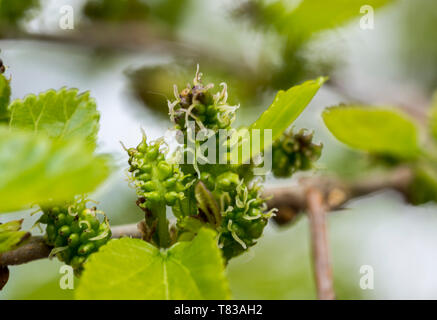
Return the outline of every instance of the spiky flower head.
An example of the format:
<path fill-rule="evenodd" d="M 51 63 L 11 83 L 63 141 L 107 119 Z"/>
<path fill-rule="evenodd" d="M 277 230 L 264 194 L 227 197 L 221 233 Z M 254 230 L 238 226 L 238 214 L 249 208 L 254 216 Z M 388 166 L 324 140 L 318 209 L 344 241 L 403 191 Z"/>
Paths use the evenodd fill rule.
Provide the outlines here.
<path fill-rule="evenodd" d="M 195 123 L 195 131 L 209 129 L 216 132 L 220 129 L 226 129 L 230 127 L 235 118 L 235 112 L 239 106 L 231 106 L 227 104 L 227 85 L 221 82 L 222 90 L 214 94 L 211 92 L 214 86 L 213 84 L 203 85 L 201 79 L 202 75 L 199 71 L 199 66 L 197 66 L 197 71 L 192 84 L 188 84 L 180 93 L 175 85 L 174 92 L 176 100 L 172 102 L 168 101 L 170 119 L 175 124 L 175 128 L 181 130 L 188 128 L 188 123 L 191 121 Z"/>
<path fill-rule="evenodd" d="M 90 254 L 97 251 L 103 245 L 107 243 L 111 236 L 111 232 L 108 220 L 105 214 L 95 207 L 87 208 L 87 200 L 83 198 L 79 198 L 73 201 L 64 203 L 59 205 L 42 207 L 43 214 L 38 221 L 41 224 L 47 224 L 45 238 L 47 244 L 54 247 L 50 255 L 57 256 L 59 260 L 71 265 L 78 274 L 82 271 L 83 266 Z M 100 215 L 104 218 L 100 220 L 98 215 Z"/>
<path fill-rule="evenodd" d="M 266 201 L 261 194 L 262 190 L 260 186 L 255 184 L 249 187 L 245 184 L 243 180 L 240 180 L 236 188 L 221 192 L 220 195 L 220 205 L 222 218 L 222 222 L 219 230 L 219 246 L 222 249 L 224 257 L 228 260 L 244 252 L 250 247 L 256 244 L 256 240 L 261 237 L 263 231 L 269 220 L 275 213 L 277 209 L 268 210 Z"/>
<path fill-rule="evenodd" d="M 267 210 L 266 199 L 261 196 L 262 188 L 255 183 L 248 187 L 240 177 L 234 172 L 228 171 L 222 173 L 215 177 L 211 175 L 203 175 L 200 182 L 198 182 L 195 188 L 195 194 L 198 210 L 198 214 L 189 217 L 185 216 L 178 216 L 178 225 L 184 238 L 190 233 L 196 232 L 196 228 L 206 225 L 218 231 L 218 244 L 221 249 L 226 260 L 228 260 L 244 252 L 250 247 L 256 244 L 256 240 L 261 236 L 269 218 L 275 214 L 277 209 Z"/>
<path fill-rule="evenodd" d="M 321 144 L 315 144 L 312 142 L 313 138 L 313 133 L 308 133 L 304 128 L 295 134 L 292 129 L 284 132 L 280 138 L 273 143 L 272 150 L 272 170 L 275 177 L 289 177 L 295 172 L 300 170 L 304 171 L 312 168 L 314 162 L 320 158 L 323 145 Z"/>
<path fill-rule="evenodd" d="M 143 132 L 143 138 L 136 148 L 127 149 L 129 157 L 128 163 L 132 181 L 137 190 L 138 196 L 146 200 L 142 205 L 146 206 L 159 202 L 165 203 L 172 207 L 178 199 L 182 200 L 184 196 L 184 191 L 188 185 L 183 181 L 188 177 L 181 172 L 178 165 L 166 161 L 165 156 L 165 152 L 162 147 L 164 140 L 159 140 L 148 143 L 145 135 Z"/>

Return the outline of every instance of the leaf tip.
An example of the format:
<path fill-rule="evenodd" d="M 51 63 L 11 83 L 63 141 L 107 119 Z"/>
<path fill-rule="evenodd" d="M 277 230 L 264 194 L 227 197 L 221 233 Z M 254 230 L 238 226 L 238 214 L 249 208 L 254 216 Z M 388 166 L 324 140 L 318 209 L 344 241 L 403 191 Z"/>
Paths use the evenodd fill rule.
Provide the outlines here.
<path fill-rule="evenodd" d="M 329 77 L 327 76 L 321 76 L 315 80 L 318 85 L 321 86 L 329 80 Z"/>

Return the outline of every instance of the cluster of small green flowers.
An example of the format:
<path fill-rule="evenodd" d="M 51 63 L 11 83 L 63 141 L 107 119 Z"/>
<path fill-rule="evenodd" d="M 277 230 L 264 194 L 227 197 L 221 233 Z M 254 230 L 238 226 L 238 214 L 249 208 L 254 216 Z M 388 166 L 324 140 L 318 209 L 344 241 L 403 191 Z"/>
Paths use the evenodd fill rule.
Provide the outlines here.
<path fill-rule="evenodd" d="M 189 85 L 179 93 L 176 87 L 174 92 L 176 99 L 173 103 L 169 101 L 169 112 L 171 121 L 175 124 L 175 129 L 183 130 L 188 127 L 188 122 L 193 121 L 196 125 L 195 131 L 209 129 L 215 132 L 221 129 L 229 128 L 235 118 L 235 112 L 239 106 L 229 106 L 227 103 L 227 87 L 225 83 L 221 83 L 223 90 L 213 95 L 211 91 L 213 84 L 209 84 L 205 86 L 201 83 L 201 74 L 197 68 L 196 76 L 193 81 L 193 85 Z"/>
<path fill-rule="evenodd" d="M 265 199 L 261 195 L 261 187 L 254 183 L 250 188 L 245 184 L 243 179 L 234 171 L 225 171 L 215 176 L 214 173 L 202 172 L 200 180 L 211 193 L 213 199 L 217 204 L 220 218 L 215 227 L 219 233 L 218 243 L 226 259 L 228 260 L 242 253 L 255 244 L 257 239 L 261 236 L 269 218 L 275 213 L 275 209 L 268 211 Z M 203 205 L 199 205 L 200 209 Z"/>
<path fill-rule="evenodd" d="M 89 255 L 96 251 L 110 239 L 111 235 L 110 227 L 107 219 L 104 213 L 94 208 L 87 208 L 85 198 L 58 206 L 42 207 L 43 214 L 40 218 L 38 222 L 47 225 L 46 230 L 45 239 L 47 244 L 54 247 L 50 256 L 56 256 L 62 261 L 72 266 L 77 273 L 81 272 L 84 263 L 87 259 Z M 104 218 L 102 222 L 98 218 L 97 214 L 102 214 Z"/>
<path fill-rule="evenodd" d="M 225 258 L 228 260 L 242 253 L 252 246 L 256 244 L 256 240 L 262 235 L 265 226 L 267 225 L 268 219 L 274 215 L 276 208 L 268 211 L 266 201 L 261 195 L 261 187 L 255 183 L 249 188 L 242 179 L 240 180 L 237 174 L 229 172 L 219 176 L 217 179 L 217 190 L 214 192 L 219 199 L 222 219 L 221 225 L 219 229 L 219 245 L 222 249 Z"/>
<path fill-rule="evenodd" d="M 183 171 L 197 176 L 207 190 L 201 196 L 194 191 L 194 184 L 191 190 L 186 190 L 186 196 L 195 193 L 199 212 L 196 216 L 205 223 L 216 229 L 219 233 L 218 241 L 224 255 L 227 260 L 240 254 L 255 244 L 257 239 L 261 236 L 269 218 L 275 211 L 268 212 L 265 200 L 260 196 L 260 186 L 248 187 L 249 181 L 244 181 L 243 176 L 249 180 L 253 178 L 253 166 L 245 165 L 242 171 L 243 166 L 238 165 L 214 164 L 208 164 L 198 165 L 196 159 L 192 165 L 185 164 L 181 166 Z M 223 90 L 215 95 L 211 94 L 212 84 L 204 86 L 201 82 L 201 74 L 197 71 L 192 85 L 179 92 L 175 89 L 176 102 L 169 103 L 170 116 L 175 125 L 175 129 L 182 130 L 186 137 L 191 128 L 187 125 L 188 121 L 192 121 L 196 124 L 195 131 L 207 129 L 209 134 L 218 134 L 219 129 L 230 129 L 235 117 L 235 112 L 238 107 L 227 105 L 227 86 L 222 84 Z M 183 227 L 189 221 L 185 215 L 178 215 L 178 224 L 182 229 L 180 233 L 186 236 Z M 184 153 L 191 151 L 198 155 L 197 150 L 188 150 L 185 140 Z M 217 139 L 217 151 L 219 151 L 219 145 L 226 142 Z M 219 212 L 215 213 L 216 207 Z"/>
<path fill-rule="evenodd" d="M 218 233 L 218 243 L 226 260 L 241 254 L 256 243 L 257 239 L 261 236 L 269 218 L 275 214 L 276 209 L 268 210 L 266 200 L 262 195 L 261 188 L 254 180 L 255 163 L 246 164 L 210 163 L 201 150 L 200 142 L 192 136 L 193 132 L 198 139 L 198 134 L 206 131 L 206 138 L 216 135 L 216 160 L 223 156 L 230 157 L 230 144 L 240 143 L 231 139 L 235 136 L 220 137 L 219 129 L 231 129 L 237 107 L 227 105 L 227 87 L 223 84 L 223 90 L 214 95 L 210 92 L 213 85 L 204 86 L 201 82 L 201 75 L 197 69 L 193 84 L 179 92 L 175 86 L 176 101 L 169 103 L 169 114 L 175 128 L 179 133 L 176 138 L 184 137 L 184 141 L 179 141 L 182 146 L 172 155 L 176 158 L 191 156 L 191 160 L 181 165 L 170 163 L 159 150 L 162 142 L 147 143 L 145 137 L 137 147 L 128 150 L 130 171 L 139 196 L 146 201 L 139 201 L 140 207 L 149 209 L 146 213 L 146 223 L 151 234 L 161 231 L 159 238 L 149 237 L 160 246 L 192 239 L 201 227 L 214 228 Z M 296 134 L 288 132 L 273 144 L 273 170 L 275 175 L 280 176 L 290 175 L 297 170 L 307 170 L 320 155 L 321 146 L 312 144 L 312 135 L 306 135 L 303 130 Z M 176 224 L 169 229 L 165 214 L 165 204 L 172 207 L 173 213 L 177 220 Z M 170 241 L 161 241 L 161 236 L 168 238 L 165 234 L 170 229 Z M 223 155 L 219 155 L 224 145 L 227 152 Z M 188 176 L 192 177 L 191 181 L 183 180 Z M 161 205 L 155 206 L 158 201 Z"/>
<path fill-rule="evenodd" d="M 300 170 L 304 171 L 312 168 L 315 161 L 318 160 L 321 155 L 322 148 L 322 144 L 317 145 L 312 142 L 313 137 L 313 133 L 306 133 L 305 129 L 301 129 L 298 133 L 293 133 L 293 130 L 286 131 L 280 138 L 273 143 L 272 150 L 272 171 L 275 177 L 289 177 L 295 172 Z"/>
<path fill-rule="evenodd" d="M 144 203 L 146 207 L 156 203 L 164 203 L 172 207 L 178 199 L 182 200 L 184 196 L 184 191 L 186 188 L 184 181 L 186 177 L 180 170 L 178 164 L 172 164 L 166 161 L 164 153 L 160 149 L 163 141 L 156 141 L 148 144 L 144 134 L 141 143 L 135 148 L 131 148 L 127 150 L 129 157 L 128 162 L 130 166 L 129 171 L 132 175 L 132 180 L 137 190 L 137 195 L 146 199 Z"/>

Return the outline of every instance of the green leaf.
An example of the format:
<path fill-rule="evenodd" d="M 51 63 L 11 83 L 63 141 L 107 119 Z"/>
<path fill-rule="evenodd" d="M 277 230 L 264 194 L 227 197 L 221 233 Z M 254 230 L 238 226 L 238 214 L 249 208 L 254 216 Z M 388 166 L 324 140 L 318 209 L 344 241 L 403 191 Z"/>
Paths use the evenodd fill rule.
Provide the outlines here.
<path fill-rule="evenodd" d="M 16 221 L 11 221 L 4 224 L 0 224 L 0 254 L 15 249 L 19 246 L 25 243 L 28 238 L 30 237 L 30 233 L 24 231 L 20 231 L 23 220 L 14 220 Z"/>
<path fill-rule="evenodd" d="M 307 81 L 300 85 L 294 86 L 286 91 L 280 90 L 277 94 L 273 102 L 269 108 L 249 127 L 249 131 L 256 129 L 260 129 L 260 137 L 259 141 L 260 145 L 259 151 L 262 151 L 270 146 L 275 140 L 279 138 L 284 131 L 294 122 L 307 106 L 320 88 L 327 79 L 324 77 L 317 78 L 319 79 Z M 272 137 L 271 141 L 264 141 L 264 134 L 266 129 L 272 129 Z M 258 143 L 257 139 L 253 139 L 252 143 Z M 243 162 L 247 160 L 246 157 L 243 157 Z M 256 156 L 253 151 L 252 157 Z"/>
<path fill-rule="evenodd" d="M 76 291 L 76 299 L 226 299 L 230 298 L 229 287 L 225 276 L 224 265 L 220 250 L 217 245 L 216 232 L 203 228 L 191 242 L 179 242 L 166 251 L 160 250 L 149 243 L 136 239 L 124 238 L 117 240 L 112 240 L 98 252 L 92 255 L 85 265 L 80 284 Z"/>
<path fill-rule="evenodd" d="M 58 200 L 67 200 L 76 195 L 93 191 L 109 174 L 108 160 L 104 157 L 92 156 L 93 148 L 81 141 L 75 140 L 53 141 L 47 137 L 28 132 L 17 131 L 11 132 L 5 128 L 0 128 L 0 212 L 6 212 L 20 209 L 36 203 L 41 203 L 49 199 Z"/>
<path fill-rule="evenodd" d="M 38 95 L 28 95 L 23 100 L 19 99 L 12 102 L 9 108 L 11 114 L 10 127 L 15 128 L 28 129 L 38 133 L 44 133 L 55 139 L 65 139 L 74 138 L 85 139 L 94 146 L 99 127 L 99 121 L 100 115 L 96 108 L 95 100 L 89 97 L 89 92 L 78 94 L 78 89 L 69 89 L 63 88 L 58 91 L 53 90 L 49 90 Z"/>
<path fill-rule="evenodd" d="M 339 106 L 326 109 L 323 113 L 323 119 L 330 132 L 340 141 L 353 148 L 376 154 L 390 155 L 402 159 L 409 159 L 414 158 L 418 155 L 420 151 L 418 143 L 418 129 L 416 125 L 410 117 L 394 109 L 369 107 L 361 106 Z"/>
<path fill-rule="evenodd" d="M 37 9 L 39 6 L 39 0 L 26 0 L 14 1 L 0 0 L 0 25 L 6 29 L 12 27 L 12 28 L 17 26 L 21 19 L 25 18 L 28 13 L 31 9 Z M 1 29 L 0 32 L 1 35 Z"/>
<path fill-rule="evenodd" d="M 125 22 L 146 20 L 149 16 L 149 10 L 150 12 L 149 4 L 144 1 L 140 0 L 118 1 L 120 0 L 88 0 L 83 8 L 83 12 L 85 16 L 92 20 L 101 21 L 118 22 L 120 23 Z"/>
<path fill-rule="evenodd" d="M 9 121 L 9 112 L 7 108 L 10 100 L 11 89 L 10 88 L 9 80 L 7 80 L 3 74 L 0 74 L 0 123 Z"/>
<path fill-rule="evenodd" d="M 427 163 L 423 163 L 414 168 L 414 176 L 412 181 L 408 187 L 407 191 L 408 199 L 412 204 L 417 205 L 423 204 L 432 201 L 437 202 L 437 168 L 434 166 Z"/>
<path fill-rule="evenodd" d="M 429 127 L 431 135 L 435 142 L 437 142 L 437 92 L 435 92 L 433 96 L 432 104 L 430 110 L 429 123 Z"/>
<path fill-rule="evenodd" d="M 301 0 L 298 6 L 288 5 L 286 2 L 282 1 L 269 1 L 268 4 L 261 5 L 261 13 L 264 23 L 270 26 L 274 26 L 280 34 L 286 35 L 292 39 L 306 40 L 317 32 L 342 26 L 347 22 L 355 18 L 361 17 L 365 14 L 360 12 L 361 7 L 365 5 L 370 5 L 373 9 L 377 9 L 393 1 L 394 0 L 332 0 L 328 1 L 324 0 Z"/>
<path fill-rule="evenodd" d="M 216 200 L 212 194 L 207 188 L 201 180 L 195 185 L 195 197 L 197 201 L 200 211 L 201 209 L 207 218 L 209 223 L 216 226 L 220 225 L 221 221 L 221 215 L 219 207 Z"/>

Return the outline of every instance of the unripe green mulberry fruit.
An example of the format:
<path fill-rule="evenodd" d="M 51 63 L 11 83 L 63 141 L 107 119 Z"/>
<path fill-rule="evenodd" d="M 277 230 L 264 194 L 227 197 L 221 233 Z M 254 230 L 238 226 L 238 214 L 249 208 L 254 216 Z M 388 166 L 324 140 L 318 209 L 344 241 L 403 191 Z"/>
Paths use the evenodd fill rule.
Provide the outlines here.
<path fill-rule="evenodd" d="M 138 196 L 147 200 L 140 206 L 150 207 L 157 203 L 164 203 L 169 206 L 173 206 L 177 200 L 182 200 L 184 197 L 184 192 L 186 188 L 186 184 L 184 181 L 187 176 L 181 172 L 178 165 L 170 163 L 166 161 L 164 153 L 160 151 L 161 141 L 152 142 L 148 144 L 145 134 L 141 142 L 136 148 L 127 149 L 129 157 L 129 171 L 132 177 L 131 178 L 137 190 Z"/>
<path fill-rule="evenodd" d="M 56 255 L 60 260 L 72 266 L 78 275 L 83 270 L 83 264 L 87 259 L 89 255 L 96 251 L 110 239 L 111 235 L 110 227 L 107 219 L 103 212 L 99 211 L 95 208 L 87 208 L 85 199 L 81 199 L 73 202 L 68 202 L 58 206 L 42 207 L 43 214 L 40 218 L 38 222 L 47 225 L 46 229 L 46 233 L 44 237 L 47 244 L 54 247 L 52 251 L 51 256 Z M 103 222 L 98 218 L 98 214 L 103 215 Z"/>
<path fill-rule="evenodd" d="M 308 133 L 303 129 L 296 133 L 291 130 L 284 132 L 281 137 L 274 142 L 272 148 L 272 170 L 275 177 L 289 177 L 295 172 L 300 170 L 304 171 L 312 168 L 314 162 L 320 158 L 322 149 L 322 144 L 317 145 L 312 142 L 313 137 L 313 133 Z"/>

